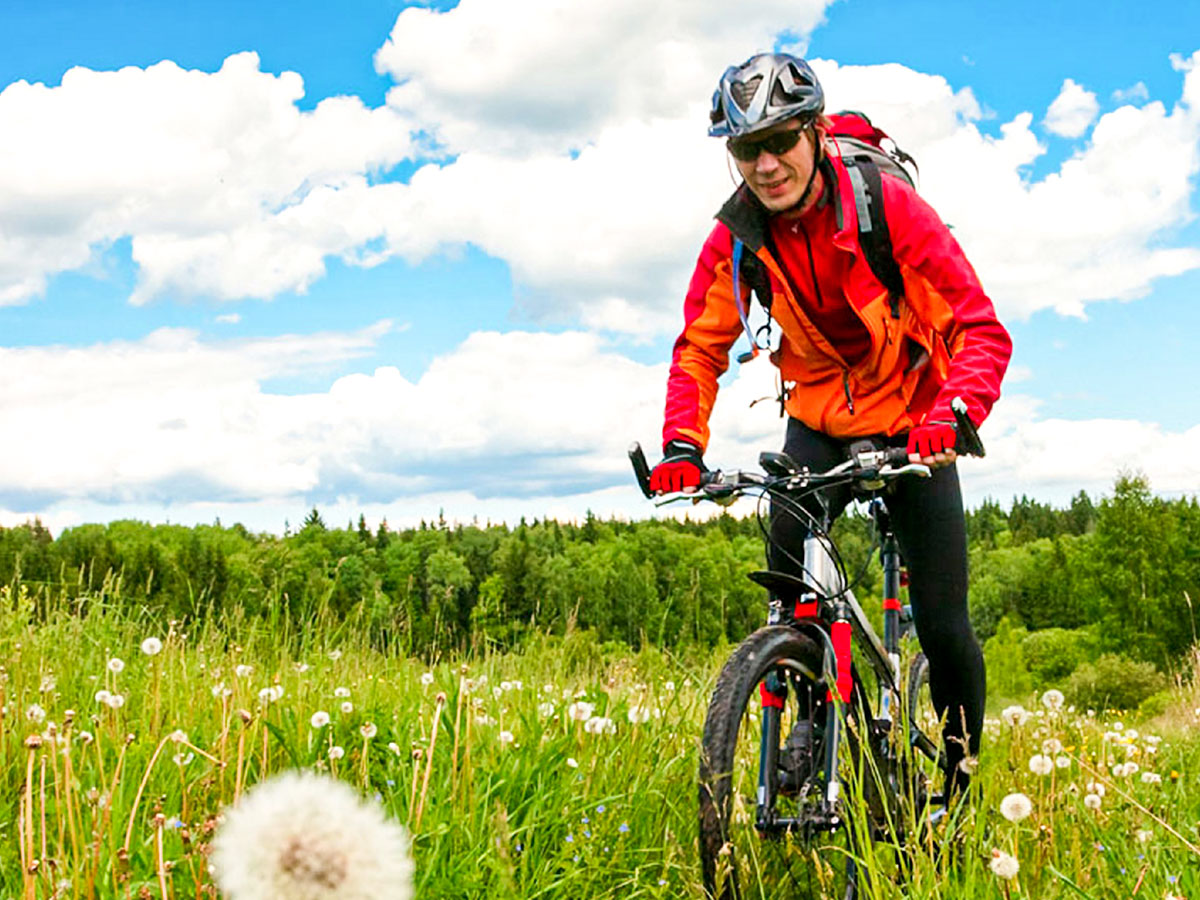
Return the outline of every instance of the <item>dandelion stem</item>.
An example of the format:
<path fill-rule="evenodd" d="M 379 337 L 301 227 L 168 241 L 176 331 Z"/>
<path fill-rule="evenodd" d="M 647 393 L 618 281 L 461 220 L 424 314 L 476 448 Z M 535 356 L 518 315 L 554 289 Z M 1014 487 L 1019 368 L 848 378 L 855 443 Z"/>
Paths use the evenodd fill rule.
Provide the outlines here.
<path fill-rule="evenodd" d="M 439 695 L 437 702 L 432 726 L 429 751 L 422 785 L 420 801 L 418 805 L 414 827 L 414 831 L 419 829 L 427 796 L 427 792 L 434 759 L 434 753 L 439 730 L 440 721 L 445 701 L 444 695 Z"/>
<path fill-rule="evenodd" d="M 27 900 L 33 900 L 36 890 L 33 878 L 35 843 L 36 838 L 33 832 L 34 825 L 33 784 L 34 763 L 36 752 L 36 747 L 30 745 L 28 754 L 24 802 L 24 833 L 25 839 L 22 843 L 23 855 L 23 864 L 22 868 L 24 887 L 24 894 Z"/>
<path fill-rule="evenodd" d="M 171 739 L 169 734 L 160 740 L 146 768 L 135 796 L 122 847 L 127 853 L 132 837 L 132 832 L 135 824 L 137 812 L 143 792 L 147 784 L 152 770 L 165 745 Z"/>
<path fill-rule="evenodd" d="M 166 874 L 164 862 L 163 845 L 163 824 L 160 817 L 155 832 L 156 869 L 162 900 L 168 900 L 168 890 L 166 880 Z"/>
<path fill-rule="evenodd" d="M 40 859 L 44 862 L 49 856 L 47 848 L 46 801 L 46 777 L 47 761 L 44 754 L 40 760 L 39 803 L 41 840 L 40 844 L 41 854 Z M 45 877 L 49 877 L 48 867 L 44 867 Z"/>

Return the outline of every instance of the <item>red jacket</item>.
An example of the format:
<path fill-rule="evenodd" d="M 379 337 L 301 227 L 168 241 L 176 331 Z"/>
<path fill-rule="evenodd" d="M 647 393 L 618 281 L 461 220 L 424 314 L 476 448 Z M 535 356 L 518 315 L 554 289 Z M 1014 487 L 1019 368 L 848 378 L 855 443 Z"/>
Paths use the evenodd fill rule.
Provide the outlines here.
<path fill-rule="evenodd" d="M 667 391 L 664 442 L 681 438 L 705 448 L 709 440 L 708 420 L 715 400 L 718 378 L 727 368 L 730 347 L 745 333 L 733 298 L 732 249 L 735 235 L 764 263 L 771 277 L 771 314 L 783 334 L 780 349 L 771 355 L 785 384 L 785 410 L 811 428 L 837 438 L 900 434 L 927 420 L 953 422 L 950 401 L 955 395 L 964 398 L 973 422 L 981 423 L 998 397 L 1011 352 L 1011 340 L 957 242 L 930 206 L 907 183 L 882 172 L 884 205 L 896 262 L 903 276 L 905 290 L 897 318 L 893 317 L 886 289 L 874 275 L 859 245 L 853 190 L 845 167 L 835 155 L 820 163 L 831 189 L 838 224 L 831 241 L 813 241 L 813 254 L 848 254 L 848 258 L 821 261 L 826 272 L 834 262 L 844 274 L 842 292 L 870 335 L 870 350 L 859 360 L 849 364 L 810 320 L 781 268 L 766 247 L 769 214 L 744 184 L 724 206 L 703 248 L 685 299 L 685 326 L 675 344 Z M 794 273 L 792 283 L 812 285 L 808 273 Z M 740 303 L 751 303 L 750 291 L 742 277 Z"/>

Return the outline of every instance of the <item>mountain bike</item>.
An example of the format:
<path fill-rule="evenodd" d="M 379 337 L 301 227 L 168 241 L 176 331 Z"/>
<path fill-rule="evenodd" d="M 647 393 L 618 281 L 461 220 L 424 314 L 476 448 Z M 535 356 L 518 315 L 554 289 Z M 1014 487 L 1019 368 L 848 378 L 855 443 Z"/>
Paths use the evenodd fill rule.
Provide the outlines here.
<path fill-rule="evenodd" d="M 758 459 L 763 472 L 707 472 L 697 490 L 659 496 L 658 503 L 705 499 L 726 503 L 749 493 L 771 502 L 776 514 L 801 516 L 807 524 L 802 576 L 771 570 L 749 573 L 750 578 L 768 591 L 767 623 L 739 644 L 719 674 L 704 724 L 699 773 L 699 843 L 704 884 L 709 896 L 721 900 L 804 895 L 854 900 L 866 875 L 857 863 L 862 841 L 884 842 L 896 850 L 897 865 L 903 869 L 907 835 L 929 831 L 945 813 L 945 799 L 933 790 L 945 781 L 948 765 L 928 696 L 928 662 L 918 651 L 902 672 L 902 644 L 911 631 L 911 614 L 900 602 L 903 565 L 886 506 L 888 486 L 898 478 L 930 476 L 927 466 L 910 463 L 905 449 L 868 442 L 852 443 L 847 460 L 822 473 L 799 467 L 783 453 L 763 452 Z M 844 562 L 831 535 L 832 520 L 821 492 L 846 483 L 866 505 L 877 532 L 883 572 L 883 637 L 881 641 L 853 592 Z M 983 446 L 961 400 L 954 400 L 959 455 L 984 455 Z M 628 451 L 641 489 L 650 498 L 649 467 L 639 444 Z M 800 501 L 815 497 L 823 515 L 814 516 Z M 762 529 L 770 550 L 770 529 Z"/>

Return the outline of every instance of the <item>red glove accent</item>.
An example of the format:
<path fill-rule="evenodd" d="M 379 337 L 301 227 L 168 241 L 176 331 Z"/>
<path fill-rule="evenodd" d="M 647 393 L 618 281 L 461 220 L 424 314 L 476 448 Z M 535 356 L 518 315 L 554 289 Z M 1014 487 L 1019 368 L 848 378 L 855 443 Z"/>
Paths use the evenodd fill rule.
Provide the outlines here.
<path fill-rule="evenodd" d="M 925 458 L 953 449 L 956 442 L 956 431 L 952 425 L 945 423 L 930 423 L 916 427 L 910 432 L 907 443 L 907 452 Z"/>
<path fill-rule="evenodd" d="M 678 461 L 664 461 L 655 466 L 650 475 L 650 486 L 652 491 L 662 493 L 677 492 L 689 487 L 699 486 L 702 469 L 694 462 L 690 460 L 680 460 Z"/>

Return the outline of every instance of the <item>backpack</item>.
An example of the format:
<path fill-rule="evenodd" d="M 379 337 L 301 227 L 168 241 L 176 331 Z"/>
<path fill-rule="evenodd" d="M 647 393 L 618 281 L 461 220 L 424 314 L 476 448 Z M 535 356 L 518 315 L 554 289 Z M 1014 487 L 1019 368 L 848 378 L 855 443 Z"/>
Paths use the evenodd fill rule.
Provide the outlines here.
<path fill-rule="evenodd" d="M 855 111 L 844 111 L 828 116 L 832 124 L 828 134 L 837 141 L 852 185 L 858 221 L 858 239 L 866 260 L 873 273 L 888 291 L 891 316 L 899 320 L 899 302 L 904 293 L 903 277 L 895 260 L 883 202 L 881 171 L 902 179 L 915 188 L 915 180 L 905 165 L 910 164 L 917 170 L 916 160 L 904 151 L 882 130 L 873 125 L 865 114 Z M 753 254 L 744 254 L 741 240 L 736 240 L 733 247 L 734 296 L 740 296 L 739 281 L 745 281 L 769 315 L 772 296 L 769 276 L 763 263 Z M 739 355 L 739 361 L 744 362 L 753 357 L 753 352 Z M 749 336 L 749 323 L 743 314 L 743 323 Z M 758 348 L 752 336 L 751 345 Z"/>

